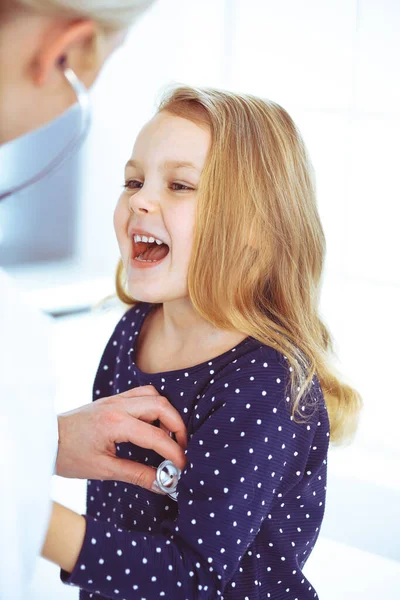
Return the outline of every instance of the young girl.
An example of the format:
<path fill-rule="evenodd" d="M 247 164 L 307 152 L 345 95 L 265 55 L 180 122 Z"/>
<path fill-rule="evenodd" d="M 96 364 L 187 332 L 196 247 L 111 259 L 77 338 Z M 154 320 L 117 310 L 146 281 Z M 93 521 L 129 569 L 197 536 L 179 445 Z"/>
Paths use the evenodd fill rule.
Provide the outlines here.
<path fill-rule="evenodd" d="M 319 288 L 325 248 L 324 237 L 316 206 L 311 170 L 300 134 L 288 114 L 277 104 L 248 96 L 207 89 L 182 87 L 163 99 L 157 114 L 141 131 L 126 169 L 124 189 L 115 212 L 115 226 L 122 259 L 116 278 L 119 298 L 131 307 L 117 326 L 105 350 L 94 384 L 94 400 L 138 386 L 152 385 L 178 409 L 188 429 L 187 463 L 179 480 L 176 499 L 117 481 L 89 481 L 85 538 L 73 573 L 61 572 L 62 581 L 81 587 L 81 600 L 94 597 L 133 600 L 185 600 L 202 599 L 249 600 L 263 599 L 308 600 L 318 595 L 301 571 L 318 537 L 324 512 L 328 442 L 342 440 L 353 431 L 361 400 L 356 392 L 338 379 L 328 363 L 332 340 L 318 315 Z M 117 455 L 157 467 L 164 458 L 147 449 L 126 443 L 117 445 Z"/>

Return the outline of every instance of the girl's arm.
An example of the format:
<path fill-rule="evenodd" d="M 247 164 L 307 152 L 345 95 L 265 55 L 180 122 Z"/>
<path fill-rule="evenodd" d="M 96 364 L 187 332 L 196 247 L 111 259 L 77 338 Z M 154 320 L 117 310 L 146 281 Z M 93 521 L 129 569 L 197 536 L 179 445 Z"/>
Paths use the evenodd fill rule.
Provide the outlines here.
<path fill-rule="evenodd" d="M 44 558 L 58 565 L 67 572 L 72 573 L 78 559 L 83 543 L 86 531 L 86 521 L 84 517 L 65 507 L 53 501 L 51 518 L 46 537 L 41 553 Z"/>

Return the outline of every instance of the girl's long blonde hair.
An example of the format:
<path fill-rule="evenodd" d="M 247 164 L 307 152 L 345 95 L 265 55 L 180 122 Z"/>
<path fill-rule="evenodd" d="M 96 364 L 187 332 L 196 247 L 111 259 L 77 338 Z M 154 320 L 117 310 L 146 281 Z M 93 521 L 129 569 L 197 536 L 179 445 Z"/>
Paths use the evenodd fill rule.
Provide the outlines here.
<path fill-rule="evenodd" d="M 204 167 L 197 196 L 197 211 L 192 254 L 188 274 L 189 299 L 200 315 L 218 329 L 239 331 L 273 347 L 287 357 L 291 367 L 292 416 L 297 420 L 302 420 L 300 402 L 310 388 L 313 375 L 318 375 L 328 410 L 332 441 L 339 442 L 350 439 L 355 430 L 362 402 L 359 393 L 340 380 L 331 363 L 333 353 L 331 336 L 318 315 L 320 287 L 325 251 L 325 239 L 317 209 L 312 170 L 301 135 L 287 112 L 276 103 L 251 96 L 212 89 L 180 87 L 167 93 L 157 109 L 211 128 L 211 147 Z M 116 285 L 119 298 L 127 305 L 134 305 L 135 301 L 127 292 L 123 266 L 120 260 L 117 271 Z"/>

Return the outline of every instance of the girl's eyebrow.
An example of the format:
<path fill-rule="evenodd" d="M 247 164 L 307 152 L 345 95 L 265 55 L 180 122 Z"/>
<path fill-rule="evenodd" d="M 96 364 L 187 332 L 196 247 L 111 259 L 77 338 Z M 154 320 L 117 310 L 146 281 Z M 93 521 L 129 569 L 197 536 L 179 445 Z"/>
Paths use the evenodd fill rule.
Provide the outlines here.
<path fill-rule="evenodd" d="M 140 163 L 138 161 L 131 159 L 129 160 L 128 160 L 125 166 L 125 168 L 130 167 L 136 168 L 140 168 Z"/>
<path fill-rule="evenodd" d="M 194 170 L 199 171 L 198 167 L 193 163 L 189 161 L 183 161 L 167 160 L 161 165 L 160 170 L 165 169 L 163 170 L 186 168 Z M 136 168 L 140 168 L 140 164 L 138 160 L 131 159 L 126 163 L 125 168 L 130 167 Z"/>
<path fill-rule="evenodd" d="M 169 160 L 165 161 L 163 165 L 164 169 L 172 169 L 187 168 L 192 169 L 197 171 L 199 170 L 197 166 L 193 163 L 188 161 L 174 161 Z"/>

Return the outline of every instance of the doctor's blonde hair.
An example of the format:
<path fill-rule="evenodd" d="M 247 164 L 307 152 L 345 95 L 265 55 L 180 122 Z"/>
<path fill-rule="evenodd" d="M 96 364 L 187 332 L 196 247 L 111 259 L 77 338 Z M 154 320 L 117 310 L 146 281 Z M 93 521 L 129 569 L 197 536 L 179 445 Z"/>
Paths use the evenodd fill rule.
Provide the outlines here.
<path fill-rule="evenodd" d="M 310 389 L 315 373 L 319 378 L 329 415 L 331 441 L 341 442 L 351 438 L 355 430 L 362 401 L 358 392 L 342 381 L 332 366 L 333 351 L 331 336 L 318 314 L 321 278 L 325 253 L 325 239 L 317 208 L 312 168 L 301 135 L 287 112 L 276 103 L 251 96 L 210 89 L 180 87 L 164 95 L 158 109 L 210 128 L 212 138 L 211 147 L 204 166 L 197 195 L 197 209 L 192 253 L 188 274 L 188 288 L 190 300 L 198 313 L 218 329 L 239 331 L 273 347 L 287 357 L 291 367 L 290 389 L 292 417 L 302 422 L 301 400 Z M 127 306 L 136 304 L 127 291 L 123 264 L 120 260 L 117 270 L 117 295 Z"/>
<path fill-rule="evenodd" d="M 114 31 L 126 28 L 133 24 L 142 13 L 153 4 L 155 0 L 6 0 L 6 4 L 11 7 L 18 7 L 31 9 L 39 14 L 69 19 L 92 19 L 98 23 L 105 31 Z"/>

